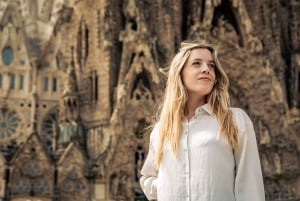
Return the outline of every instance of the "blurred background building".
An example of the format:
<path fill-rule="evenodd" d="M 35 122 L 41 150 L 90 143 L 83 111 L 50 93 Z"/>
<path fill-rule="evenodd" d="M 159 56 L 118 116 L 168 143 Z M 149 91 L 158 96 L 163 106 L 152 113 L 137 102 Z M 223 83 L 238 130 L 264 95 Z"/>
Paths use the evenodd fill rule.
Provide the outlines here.
<path fill-rule="evenodd" d="M 181 41 L 191 39 L 206 39 L 217 45 L 220 59 L 230 78 L 231 85 L 230 90 L 233 106 L 240 107 L 247 111 L 253 121 L 256 131 L 265 183 L 266 199 L 270 201 L 300 201 L 300 54 L 300 0 L 139 0 L 0 0 L 0 188 L 0 201 L 139 201 L 146 200 L 138 184 L 139 172 L 147 153 L 150 129 L 145 129 L 151 124 L 163 94 L 165 78 L 157 69 L 166 67 L 177 50 Z"/>

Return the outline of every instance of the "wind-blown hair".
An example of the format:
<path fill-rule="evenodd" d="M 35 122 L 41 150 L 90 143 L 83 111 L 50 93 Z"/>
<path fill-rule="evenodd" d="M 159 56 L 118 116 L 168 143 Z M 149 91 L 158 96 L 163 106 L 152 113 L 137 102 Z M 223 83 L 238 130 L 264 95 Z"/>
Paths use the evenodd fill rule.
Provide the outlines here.
<path fill-rule="evenodd" d="M 182 80 L 181 72 L 193 49 L 202 48 L 208 49 L 211 53 L 216 66 L 215 70 L 216 78 L 216 82 L 210 94 L 207 95 L 206 100 L 212 110 L 213 115 L 215 115 L 220 125 L 218 135 L 221 137 L 234 148 L 238 146 L 238 129 L 233 119 L 233 115 L 230 109 L 229 93 L 228 92 L 229 82 L 228 78 L 221 65 L 217 57 L 217 52 L 213 46 L 204 41 L 193 42 L 182 42 L 180 50 L 174 57 L 169 67 L 164 99 L 158 120 L 160 125 L 159 132 L 159 138 L 158 151 L 156 157 L 156 164 L 159 166 L 163 157 L 163 151 L 166 143 L 170 143 L 174 155 L 177 155 L 178 148 L 182 130 L 182 122 L 184 118 L 184 111 L 188 98 L 188 94 Z"/>

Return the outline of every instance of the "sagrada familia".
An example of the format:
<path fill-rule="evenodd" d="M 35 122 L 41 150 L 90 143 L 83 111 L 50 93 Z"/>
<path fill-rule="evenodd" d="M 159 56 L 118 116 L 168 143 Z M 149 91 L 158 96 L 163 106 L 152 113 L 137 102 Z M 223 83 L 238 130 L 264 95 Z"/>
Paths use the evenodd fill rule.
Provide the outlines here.
<path fill-rule="evenodd" d="M 5 201 L 145 201 L 146 199 L 139 185 L 140 170 L 148 150 L 149 134 L 151 130 L 147 129 L 153 122 L 164 92 L 165 76 L 160 70 L 166 68 L 179 47 L 180 41 L 192 39 L 206 39 L 217 46 L 220 60 L 230 79 L 230 92 L 232 105 L 244 109 L 254 122 L 263 173 L 267 201 L 300 201 L 300 195 L 300 14 L 300 0 L 96 0 L 0 0 L 0 200 Z"/>

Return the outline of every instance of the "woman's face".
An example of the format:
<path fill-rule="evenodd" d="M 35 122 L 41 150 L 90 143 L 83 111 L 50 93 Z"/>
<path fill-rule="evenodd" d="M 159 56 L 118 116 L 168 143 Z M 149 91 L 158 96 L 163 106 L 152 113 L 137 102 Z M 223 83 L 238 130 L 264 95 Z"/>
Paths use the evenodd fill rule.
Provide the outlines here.
<path fill-rule="evenodd" d="M 216 76 L 215 71 L 216 66 L 213 60 L 211 52 L 207 49 L 203 48 L 198 48 L 192 50 L 190 55 L 187 61 L 182 70 L 181 75 L 183 83 L 187 90 L 189 97 L 194 96 L 201 98 L 203 98 L 211 92 L 213 87 L 215 83 Z"/>

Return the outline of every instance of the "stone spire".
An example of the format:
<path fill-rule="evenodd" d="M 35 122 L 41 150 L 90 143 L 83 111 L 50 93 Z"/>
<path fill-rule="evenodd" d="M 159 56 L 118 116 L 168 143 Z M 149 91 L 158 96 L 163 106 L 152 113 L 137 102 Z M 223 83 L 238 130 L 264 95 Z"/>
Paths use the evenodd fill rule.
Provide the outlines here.
<path fill-rule="evenodd" d="M 65 84 L 65 88 L 63 92 L 61 110 L 58 139 L 57 140 L 58 148 L 62 148 L 68 145 L 72 141 L 79 141 L 80 144 L 83 144 L 83 139 L 82 135 L 83 131 L 82 126 L 80 120 L 79 107 L 78 89 L 75 68 L 74 55 L 73 51 L 74 49 L 72 46 L 71 50 L 72 58 L 70 63 L 67 69 L 67 75 Z"/>

